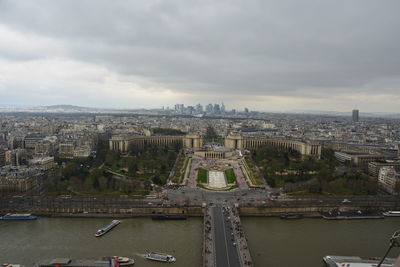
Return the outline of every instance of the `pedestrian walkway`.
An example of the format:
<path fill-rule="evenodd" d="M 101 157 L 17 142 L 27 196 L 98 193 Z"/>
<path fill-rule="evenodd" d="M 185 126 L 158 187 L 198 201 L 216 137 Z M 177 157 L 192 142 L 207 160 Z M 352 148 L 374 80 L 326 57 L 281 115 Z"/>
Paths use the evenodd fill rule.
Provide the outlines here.
<path fill-rule="evenodd" d="M 232 219 L 233 229 L 237 245 L 239 255 L 241 264 L 242 267 L 249 266 L 253 266 L 252 260 L 246 237 L 242 226 L 238 210 L 235 206 L 230 211 L 231 217 Z"/>
<path fill-rule="evenodd" d="M 213 218 L 213 214 L 211 209 L 207 207 L 206 206 L 204 211 L 203 234 L 203 266 L 206 267 L 216 267 L 215 258 L 214 236 L 214 228 L 213 230 L 214 225 Z"/>
<path fill-rule="evenodd" d="M 246 180 L 242 171 L 239 164 L 236 162 L 232 164 L 233 170 L 234 170 L 237 182 L 240 189 L 247 189 L 248 187 Z"/>

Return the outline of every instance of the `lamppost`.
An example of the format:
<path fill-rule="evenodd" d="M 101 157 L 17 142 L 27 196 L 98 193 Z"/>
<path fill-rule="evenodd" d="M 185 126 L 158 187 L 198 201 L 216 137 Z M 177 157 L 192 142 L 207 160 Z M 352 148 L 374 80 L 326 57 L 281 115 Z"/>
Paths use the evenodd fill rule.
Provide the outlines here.
<path fill-rule="evenodd" d="M 389 253 L 392 248 L 395 247 L 400 247 L 400 230 L 397 230 L 390 239 L 390 245 L 385 254 L 381 260 L 377 267 L 380 267 Z M 399 258 L 396 262 L 396 263 L 395 267 L 400 267 L 400 263 Z"/>

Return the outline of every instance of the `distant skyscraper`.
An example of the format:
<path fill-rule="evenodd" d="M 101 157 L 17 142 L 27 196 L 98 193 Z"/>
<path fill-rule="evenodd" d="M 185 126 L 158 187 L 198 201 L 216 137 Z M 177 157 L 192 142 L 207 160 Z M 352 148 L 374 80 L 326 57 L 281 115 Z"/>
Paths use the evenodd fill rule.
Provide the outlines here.
<path fill-rule="evenodd" d="M 353 122 L 359 122 L 359 111 L 360 110 L 356 109 L 352 111 L 352 118 Z"/>
<path fill-rule="evenodd" d="M 223 102 L 221 105 L 221 106 L 220 110 L 222 114 L 224 114 L 226 110 L 225 111 L 225 106 Z"/>
<path fill-rule="evenodd" d="M 214 104 L 213 111 L 214 114 L 220 114 L 221 112 L 219 104 Z"/>
<path fill-rule="evenodd" d="M 201 114 L 199 113 L 203 113 L 203 106 L 201 104 L 197 104 L 196 107 L 196 113 Z"/>
<path fill-rule="evenodd" d="M 249 112 L 248 108 L 244 108 L 244 112 L 246 113 L 250 113 Z"/>
<path fill-rule="evenodd" d="M 189 114 L 193 114 L 195 110 L 196 109 L 192 106 L 188 106 L 187 109 L 187 113 Z"/>
<path fill-rule="evenodd" d="M 206 107 L 206 112 L 210 114 L 211 113 L 213 113 L 213 105 L 212 104 L 208 104 Z"/>
<path fill-rule="evenodd" d="M 184 108 L 185 110 L 184 104 L 178 104 L 179 108 L 180 109 L 178 109 L 181 114 L 185 113 L 184 112 Z"/>

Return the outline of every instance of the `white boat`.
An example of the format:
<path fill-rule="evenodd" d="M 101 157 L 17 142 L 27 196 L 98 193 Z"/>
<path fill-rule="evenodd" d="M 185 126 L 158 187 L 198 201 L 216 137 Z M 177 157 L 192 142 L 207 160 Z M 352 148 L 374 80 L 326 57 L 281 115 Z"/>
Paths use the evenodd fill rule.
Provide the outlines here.
<path fill-rule="evenodd" d="M 163 253 L 155 252 L 151 252 L 146 255 L 146 259 L 163 262 L 175 262 L 176 260 L 176 258 L 171 255 Z"/>
<path fill-rule="evenodd" d="M 119 224 L 120 224 L 121 221 L 117 220 L 113 220 L 110 224 L 98 230 L 95 234 L 96 237 L 99 237 L 105 234 Z"/>
<path fill-rule="evenodd" d="M 388 212 L 384 212 L 383 215 L 386 217 L 400 217 L 400 211 L 386 211 Z"/>
<path fill-rule="evenodd" d="M 349 267 L 376 267 L 379 262 L 380 262 L 381 258 L 369 258 L 367 259 L 356 256 L 326 256 L 322 258 L 324 262 L 326 267 L 340 267 L 344 266 Z M 396 259 L 394 258 L 386 258 L 383 263 L 381 267 L 394 267 L 394 266 Z"/>
<path fill-rule="evenodd" d="M 105 256 L 100 258 L 100 261 L 106 261 L 107 263 L 111 263 L 113 260 L 115 264 L 115 260 L 117 259 L 118 261 L 118 266 L 133 266 L 135 262 L 133 259 L 127 257 L 115 256 Z"/>
<path fill-rule="evenodd" d="M 68 267 L 99 267 L 122 266 L 134 266 L 134 260 L 126 257 L 109 256 L 107 257 L 103 257 L 97 260 L 74 259 L 66 258 L 47 259 L 42 261 L 35 264 L 34 267 L 55 267 L 59 266 Z"/>

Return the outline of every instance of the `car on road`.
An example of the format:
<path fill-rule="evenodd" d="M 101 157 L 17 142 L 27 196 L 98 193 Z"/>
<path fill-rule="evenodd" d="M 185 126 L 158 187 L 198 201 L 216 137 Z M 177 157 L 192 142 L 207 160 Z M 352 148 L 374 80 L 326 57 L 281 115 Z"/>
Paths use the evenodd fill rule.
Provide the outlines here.
<path fill-rule="evenodd" d="M 60 195 L 59 198 L 64 199 L 70 199 L 73 197 L 70 195 Z"/>
<path fill-rule="evenodd" d="M 348 199 L 343 199 L 342 203 L 344 204 L 346 203 L 350 203 L 352 202 Z"/>

